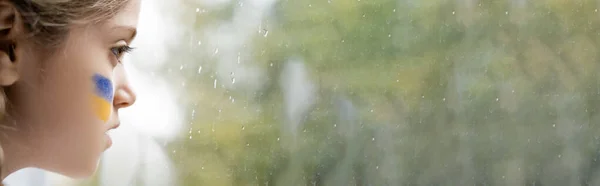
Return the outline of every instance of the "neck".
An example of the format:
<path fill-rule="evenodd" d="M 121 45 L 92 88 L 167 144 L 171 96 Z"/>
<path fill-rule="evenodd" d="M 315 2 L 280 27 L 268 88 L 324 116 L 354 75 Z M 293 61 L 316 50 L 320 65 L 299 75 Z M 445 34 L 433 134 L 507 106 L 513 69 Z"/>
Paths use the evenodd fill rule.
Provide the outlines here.
<path fill-rule="evenodd" d="M 36 154 L 35 150 L 27 142 L 27 135 L 23 133 L 24 131 L 10 129 L 4 130 L 3 128 L 0 132 L 0 147 L 2 151 L 0 167 L 1 171 L 0 178 L 0 182 L 8 176 L 13 173 L 19 170 L 24 168 L 33 166 L 34 165 L 27 162 L 34 162 L 32 154 Z"/>

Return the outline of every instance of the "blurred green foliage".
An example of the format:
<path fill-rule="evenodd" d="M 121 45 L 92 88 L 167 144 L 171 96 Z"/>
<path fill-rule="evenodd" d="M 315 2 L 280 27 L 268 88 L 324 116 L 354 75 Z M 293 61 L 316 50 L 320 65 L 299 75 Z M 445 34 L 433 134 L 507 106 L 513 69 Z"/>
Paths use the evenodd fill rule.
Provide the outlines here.
<path fill-rule="evenodd" d="M 239 186 L 250 185 L 552 185 L 600 185 L 597 159 L 600 145 L 600 109 L 600 89 L 598 56 L 600 37 L 600 17 L 598 0 L 565 1 L 561 0 L 455 0 L 279 0 L 263 22 L 268 36 L 258 30 L 249 43 L 250 54 L 244 61 L 267 70 L 267 85 L 254 95 L 237 89 L 213 88 L 215 58 L 198 55 L 206 72 L 199 75 L 192 69 L 184 75 L 188 82 L 185 88 L 190 114 L 189 131 L 170 146 L 181 185 Z M 278 81 L 283 65 L 293 56 L 300 56 L 307 66 L 312 80 L 318 87 L 317 100 L 295 135 L 282 129 L 286 124 L 282 91 Z M 202 33 L 205 26 L 230 18 L 238 3 L 233 1 L 230 7 L 198 15 L 195 26 L 198 33 Z M 350 103 L 357 114 L 346 121 L 340 118 L 341 103 Z"/>

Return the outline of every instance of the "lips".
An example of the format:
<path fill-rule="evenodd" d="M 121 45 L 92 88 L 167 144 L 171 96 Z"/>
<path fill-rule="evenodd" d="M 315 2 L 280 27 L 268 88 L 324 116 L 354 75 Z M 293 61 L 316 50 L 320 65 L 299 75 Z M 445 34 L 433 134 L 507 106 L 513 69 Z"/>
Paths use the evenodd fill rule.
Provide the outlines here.
<path fill-rule="evenodd" d="M 112 125 L 109 126 L 111 127 L 107 130 L 110 130 L 118 128 L 120 125 L 120 123 L 116 123 Z"/>

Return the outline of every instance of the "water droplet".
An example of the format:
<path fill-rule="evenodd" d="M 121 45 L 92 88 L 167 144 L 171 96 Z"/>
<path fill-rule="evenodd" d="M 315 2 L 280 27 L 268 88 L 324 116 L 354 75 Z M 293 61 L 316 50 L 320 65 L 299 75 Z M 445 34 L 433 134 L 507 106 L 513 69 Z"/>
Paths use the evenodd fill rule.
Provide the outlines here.
<path fill-rule="evenodd" d="M 189 139 L 192 139 L 192 136 L 190 134 Z"/>
<path fill-rule="evenodd" d="M 375 111 L 373 110 L 372 108 L 370 111 L 371 113 Z"/>
<path fill-rule="evenodd" d="M 342 43 L 346 42 L 344 41 L 346 40 L 341 40 Z"/>
<path fill-rule="evenodd" d="M 508 15 L 508 11 L 506 11 L 505 14 Z"/>
<path fill-rule="evenodd" d="M 269 31 L 267 30 L 263 30 L 263 37 L 267 37 L 269 33 Z"/>
<path fill-rule="evenodd" d="M 245 130 L 245 126 L 242 126 L 242 130 Z"/>
<path fill-rule="evenodd" d="M 377 171 L 379 168 L 379 166 L 376 166 Z"/>
<path fill-rule="evenodd" d="M 277 141 L 280 141 L 280 138 L 278 136 Z"/>
<path fill-rule="evenodd" d="M 176 150 L 173 150 L 172 153 L 176 153 Z"/>
<path fill-rule="evenodd" d="M 422 99 L 426 98 L 424 97 L 426 96 L 422 96 Z"/>
<path fill-rule="evenodd" d="M 392 36 L 393 35 L 389 34 L 388 37 L 391 38 Z"/>
<path fill-rule="evenodd" d="M 309 4 L 308 7 L 312 7 L 312 4 Z"/>
<path fill-rule="evenodd" d="M 512 90 L 512 93 L 515 93 L 515 90 Z"/>
<path fill-rule="evenodd" d="M 219 48 L 216 48 L 214 52 L 214 54 L 218 54 L 219 52 Z"/>
<path fill-rule="evenodd" d="M 334 128 L 337 127 L 337 124 L 334 124 Z"/>
<path fill-rule="evenodd" d="M 217 86 L 217 79 L 215 79 L 214 82 L 213 86 L 216 90 Z"/>
<path fill-rule="evenodd" d="M 273 65 L 273 63 L 270 63 L 271 68 Z"/>
<path fill-rule="evenodd" d="M 202 170 L 206 169 L 204 168 L 206 167 L 201 167 Z"/>
<path fill-rule="evenodd" d="M 499 98 L 496 98 L 496 101 L 499 101 Z"/>
<path fill-rule="evenodd" d="M 441 100 L 445 102 L 446 100 L 446 98 L 444 98 Z"/>
<path fill-rule="evenodd" d="M 235 84 L 236 80 L 235 78 L 232 78 L 232 84 Z"/>
<path fill-rule="evenodd" d="M 197 45 L 198 43 L 198 45 L 202 45 L 202 41 L 198 41 Z"/>
<path fill-rule="evenodd" d="M 197 133 L 200 134 L 201 132 L 201 130 L 198 130 Z"/>
<path fill-rule="evenodd" d="M 393 12 L 396 12 L 396 9 L 393 9 Z"/>
<path fill-rule="evenodd" d="M 375 141 L 375 138 L 373 136 L 372 141 Z"/>
<path fill-rule="evenodd" d="M 563 156 L 560 154 L 559 153 L 558 158 L 561 158 Z"/>
<path fill-rule="evenodd" d="M 452 11 L 452 15 L 455 15 L 455 11 Z"/>
<path fill-rule="evenodd" d="M 198 12 L 201 10 L 198 8 L 197 7 L 195 11 Z"/>
<path fill-rule="evenodd" d="M 361 16 L 364 18 L 367 16 L 364 14 Z M 359 0 L 359 1 L 360 1 L 361 0 Z"/>
<path fill-rule="evenodd" d="M 555 128 L 556 126 L 556 124 L 553 124 L 552 127 Z"/>
<path fill-rule="evenodd" d="M 201 65 L 198 69 L 198 74 L 200 74 L 202 70 L 202 66 Z"/>
<path fill-rule="evenodd" d="M 240 64 L 241 62 L 241 57 L 239 53 L 238 54 L 237 59 L 237 63 Z"/>
<path fill-rule="evenodd" d="M 248 142 L 246 145 L 246 146 L 250 146 Z"/>
<path fill-rule="evenodd" d="M 180 70 L 184 69 L 183 68 L 183 65 L 180 65 L 179 71 Z"/>
<path fill-rule="evenodd" d="M 235 99 L 232 99 L 232 103 L 236 102 L 235 101 Z"/>
<path fill-rule="evenodd" d="M 401 81 L 399 80 L 399 79 L 395 81 L 397 82 Z"/>
<path fill-rule="evenodd" d="M 598 9 L 595 9 L 594 12 L 598 12 Z"/>

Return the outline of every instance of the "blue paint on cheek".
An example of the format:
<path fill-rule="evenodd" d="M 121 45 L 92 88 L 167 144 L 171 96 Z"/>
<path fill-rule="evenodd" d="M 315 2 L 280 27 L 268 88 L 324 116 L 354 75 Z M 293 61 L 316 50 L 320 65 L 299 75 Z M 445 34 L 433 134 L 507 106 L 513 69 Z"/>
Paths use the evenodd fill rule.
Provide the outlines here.
<path fill-rule="evenodd" d="M 93 81 L 95 82 L 96 90 L 96 94 L 101 97 L 107 100 L 108 101 L 112 101 L 113 97 L 113 88 L 111 80 L 101 75 L 97 74 L 96 73 L 93 77 Z"/>

